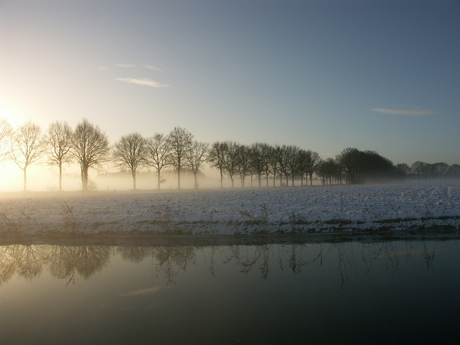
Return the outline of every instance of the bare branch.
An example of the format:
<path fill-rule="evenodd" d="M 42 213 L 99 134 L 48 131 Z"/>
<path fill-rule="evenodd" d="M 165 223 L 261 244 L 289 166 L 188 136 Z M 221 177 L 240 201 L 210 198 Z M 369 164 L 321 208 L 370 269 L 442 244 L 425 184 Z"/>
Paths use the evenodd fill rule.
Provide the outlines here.
<path fill-rule="evenodd" d="M 24 191 L 27 191 L 27 168 L 32 164 L 38 161 L 43 155 L 45 148 L 45 138 L 42 136 L 40 127 L 32 122 L 28 122 L 16 129 L 11 138 L 11 149 L 12 159 L 16 164 L 24 173 Z"/>
<path fill-rule="evenodd" d="M 101 166 L 104 163 L 108 161 L 108 155 L 110 151 L 108 138 L 105 133 L 100 130 L 98 126 L 95 126 L 85 119 L 77 125 L 72 137 L 72 154 L 80 165 L 81 170 L 82 188 L 86 192 L 88 188 L 88 172 L 89 168 L 93 168 Z"/>
<path fill-rule="evenodd" d="M 11 156 L 11 150 L 10 141 L 12 132 L 12 128 L 10 124 L 5 120 L 4 119 L 0 119 L 0 163 L 10 158 Z"/>
<path fill-rule="evenodd" d="M 171 158 L 170 157 L 171 153 L 170 148 L 170 143 L 169 138 L 163 135 L 156 133 L 152 138 L 148 139 L 147 146 L 147 152 L 146 159 L 148 165 L 153 166 L 156 171 L 158 180 L 158 189 L 160 189 L 160 185 L 162 181 L 161 174 L 162 169 L 170 165 Z"/>
<path fill-rule="evenodd" d="M 198 188 L 197 175 L 201 167 L 206 160 L 206 156 L 208 152 L 209 145 L 206 143 L 194 141 L 191 146 L 186 156 L 186 161 L 188 166 L 193 171 L 191 172 L 194 174 L 195 186 L 193 187 Z"/>
<path fill-rule="evenodd" d="M 123 169 L 130 169 L 133 179 L 133 189 L 136 190 L 136 173 L 138 168 L 142 166 L 145 162 L 147 151 L 147 140 L 138 133 L 134 133 L 122 137 L 114 146 L 112 150 L 112 154 L 115 164 L 119 167 Z"/>
<path fill-rule="evenodd" d="M 65 122 L 60 122 L 56 121 L 50 125 L 48 131 L 48 135 L 46 139 L 48 148 L 48 161 L 50 165 L 59 167 L 59 190 L 62 191 L 62 170 L 63 164 L 71 162 L 73 158 L 71 154 L 72 142 L 72 130 L 70 126 Z"/>
<path fill-rule="evenodd" d="M 171 165 L 175 167 L 177 171 L 178 175 L 178 187 L 180 190 L 180 173 L 189 150 L 190 150 L 192 144 L 193 136 L 189 131 L 180 127 L 175 127 L 169 135 L 168 139 L 171 150 L 171 155 L 169 156 L 171 161 Z"/>

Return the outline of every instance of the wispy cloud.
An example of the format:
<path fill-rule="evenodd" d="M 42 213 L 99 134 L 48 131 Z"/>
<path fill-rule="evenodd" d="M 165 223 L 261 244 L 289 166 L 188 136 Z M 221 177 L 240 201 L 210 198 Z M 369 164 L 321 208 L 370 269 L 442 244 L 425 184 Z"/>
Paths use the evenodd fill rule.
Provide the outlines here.
<path fill-rule="evenodd" d="M 128 83 L 146 86 L 157 88 L 160 88 L 170 86 L 167 84 L 162 84 L 156 81 L 150 79 L 144 78 L 140 79 L 134 78 L 117 78 L 116 80 Z"/>
<path fill-rule="evenodd" d="M 157 286 L 155 287 L 150 288 L 135 290 L 124 293 L 121 293 L 120 296 L 124 297 L 128 296 L 132 296 L 145 295 L 152 294 L 162 290 L 162 287 Z"/>
<path fill-rule="evenodd" d="M 98 66 L 97 69 L 101 71 L 105 71 L 109 69 L 107 66 Z"/>
<path fill-rule="evenodd" d="M 422 109 L 402 109 L 382 108 L 373 108 L 371 110 L 383 113 L 395 115 L 417 116 L 430 115 L 432 115 L 436 113 L 436 112 L 432 110 Z"/>
<path fill-rule="evenodd" d="M 163 72 L 163 70 L 155 66 L 146 64 L 145 66 L 144 64 L 144 67 L 150 70 L 161 72 Z"/>
<path fill-rule="evenodd" d="M 136 67 L 136 65 L 132 64 L 116 64 L 117 67 L 124 68 L 132 68 Z"/>

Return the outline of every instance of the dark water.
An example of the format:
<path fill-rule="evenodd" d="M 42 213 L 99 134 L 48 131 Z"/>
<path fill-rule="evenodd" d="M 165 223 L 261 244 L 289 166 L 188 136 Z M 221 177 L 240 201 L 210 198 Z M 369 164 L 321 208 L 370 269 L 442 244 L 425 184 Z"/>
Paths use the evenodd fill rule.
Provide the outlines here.
<path fill-rule="evenodd" d="M 163 245 L 140 246 L 74 245 L 0 245 L 0 344 L 458 344 L 460 337 L 460 240 L 401 240 L 396 241 L 355 241 L 332 243 L 264 243 L 221 245 Z"/>

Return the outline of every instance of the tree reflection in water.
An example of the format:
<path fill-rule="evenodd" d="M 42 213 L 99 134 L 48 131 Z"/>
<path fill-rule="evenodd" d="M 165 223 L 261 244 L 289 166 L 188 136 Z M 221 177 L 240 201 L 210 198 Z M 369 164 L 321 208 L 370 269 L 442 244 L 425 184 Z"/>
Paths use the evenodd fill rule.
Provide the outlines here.
<path fill-rule="evenodd" d="M 17 245 L 4 246 L 0 247 L 0 283 L 5 283 L 16 273 L 21 277 L 29 279 L 39 276 L 42 270 L 43 252 L 35 245 Z"/>
<path fill-rule="evenodd" d="M 180 246 L 176 247 L 172 246 L 168 246 L 166 247 L 156 247 L 152 253 L 152 255 L 157 262 L 156 271 L 158 274 L 162 274 L 167 280 L 167 284 L 174 282 L 174 277 L 181 271 L 186 271 L 188 263 L 196 265 L 196 251 L 195 247 L 187 246 Z M 175 270 L 174 266 L 178 267 Z"/>
<path fill-rule="evenodd" d="M 5 283 L 16 273 L 18 276 L 30 279 L 38 277 L 42 270 L 44 265 L 48 265 L 51 276 L 61 279 L 67 279 L 74 282 L 75 273 L 78 273 L 82 278 L 87 279 L 96 273 L 102 271 L 110 261 L 111 255 L 111 247 L 105 246 L 58 246 L 50 245 L 17 245 L 0 246 L 0 283 Z"/>
<path fill-rule="evenodd" d="M 14 250 L 14 245 L 12 246 L 1 246 L 0 249 L 0 285 L 8 281 L 14 274 L 16 270 L 17 265 L 17 261 L 14 254 L 13 256 Z"/>
<path fill-rule="evenodd" d="M 111 255 L 111 247 L 103 246 L 49 246 L 47 260 L 43 263 L 49 263 L 50 272 L 54 277 L 62 279 L 69 279 L 68 283 L 72 282 L 75 283 L 74 279 L 76 271 L 83 279 L 87 279 L 107 266 L 110 261 Z"/>
<path fill-rule="evenodd" d="M 129 261 L 135 263 L 139 263 L 143 261 L 147 257 L 151 256 L 152 251 L 152 247 L 140 247 L 129 246 L 125 247 L 117 247 L 116 250 L 117 252 L 124 260 Z"/>
<path fill-rule="evenodd" d="M 175 283 L 175 277 L 182 271 L 186 271 L 189 265 L 206 267 L 208 272 L 214 276 L 216 272 L 216 264 L 234 265 L 240 272 L 246 275 L 254 271 L 263 279 L 268 279 L 274 266 L 282 270 L 288 269 L 294 274 L 300 274 L 312 265 L 322 266 L 326 260 L 332 260 L 336 262 L 342 286 L 348 281 L 350 272 L 356 269 L 357 260 L 361 260 L 365 264 L 366 270 L 370 271 L 377 262 L 380 266 L 382 262 L 388 271 L 395 273 L 402 261 L 407 262 L 414 258 L 422 259 L 428 270 L 432 269 L 435 257 L 436 241 L 408 241 L 348 242 L 296 243 L 267 244 L 247 245 L 243 244 L 231 245 L 207 245 L 119 246 L 96 246 L 92 245 L 76 246 L 52 245 L 25 245 L 17 244 L 0 246 L 0 285 L 6 283 L 16 274 L 20 277 L 31 279 L 39 277 L 44 266 L 48 266 L 49 273 L 54 277 L 75 283 L 76 273 L 85 280 L 103 270 L 114 255 L 130 262 L 139 263 L 150 257 L 154 263 L 156 276 L 166 280 L 166 284 Z"/>

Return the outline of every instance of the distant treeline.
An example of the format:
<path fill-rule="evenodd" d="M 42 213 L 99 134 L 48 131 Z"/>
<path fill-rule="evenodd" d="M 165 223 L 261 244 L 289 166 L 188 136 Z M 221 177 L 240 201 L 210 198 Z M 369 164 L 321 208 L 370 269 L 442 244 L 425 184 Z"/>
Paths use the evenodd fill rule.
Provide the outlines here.
<path fill-rule="evenodd" d="M 131 173 L 134 189 L 136 189 L 136 174 L 143 169 L 153 169 L 157 178 L 157 188 L 160 189 L 164 172 L 174 170 L 177 175 L 177 187 L 181 188 L 181 172 L 186 170 L 194 174 L 194 186 L 198 189 L 198 177 L 206 163 L 220 173 L 220 183 L 223 188 L 224 177 L 230 179 L 233 188 L 237 178 L 241 187 L 245 187 L 246 180 L 250 178 L 251 182 L 255 179 L 258 186 L 276 186 L 313 185 L 313 179 L 318 178 L 324 184 L 354 184 L 406 178 L 424 179 L 449 177 L 454 178 L 460 177 L 460 165 L 441 163 L 430 164 L 417 161 L 410 166 L 404 163 L 395 165 L 388 159 L 373 151 L 361 151 L 355 148 L 346 148 L 334 158 L 322 159 L 317 152 L 290 145 L 272 145 L 261 143 L 246 145 L 231 141 L 217 142 L 210 144 L 197 141 L 191 133 L 184 128 L 176 127 L 168 134 L 156 134 L 149 138 L 145 138 L 138 133 L 129 134 L 120 138 L 114 145 L 110 145 L 107 135 L 84 118 L 73 130 L 66 122 L 53 122 L 44 134 L 40 127 L 32 122 L 28 122 L 14 129 L 6 120 L 0 120 L 0 162 L 11 160 L 23 171 L 24 181 L 24 190 L 27 190 L 27 170 L 30 165 L 45 162 L 59 168 L 59 190 L 62 190 L 62 174 L 65 164 L 78 164 L 81 172 L 82 190 L 88 190 L 88 172 L 90 168 L 96 168 L 109 164 Z"/>

